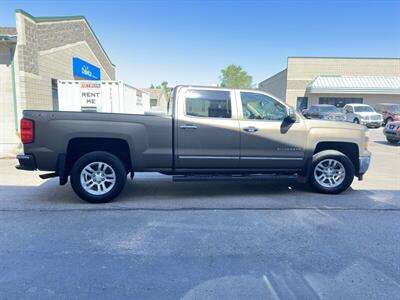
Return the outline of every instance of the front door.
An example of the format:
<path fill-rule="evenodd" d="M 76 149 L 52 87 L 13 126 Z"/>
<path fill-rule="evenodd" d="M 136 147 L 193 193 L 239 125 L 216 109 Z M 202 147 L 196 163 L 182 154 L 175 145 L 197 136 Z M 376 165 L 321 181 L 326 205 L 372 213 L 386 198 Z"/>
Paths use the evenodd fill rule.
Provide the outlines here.
<path fill-rule="evenodd" d="M 238 92 L 237 97 L 241 99 L 239 102 L 239 118 L 241 138 L 240 166 L 243 168 L 256 168 L 289 169 L 300 168 L 304 165 L 305 149 L 307 135 L 304 122 L 300 117 L 294 123 L 287 120 L 286 116 L 286 106 L 269 96 L 262 94 L 250 92 Z"/>
<path fill-rule="evenodd" d="M 177 110 L 178 117 L 175 131 L 177 136 L 176 147 L 177 151 L 176 160 L 176 167 L 179 169 L 188 169 L 192 168 L 199 169 L 238 168 L 239 164 L 240 135 L 239 128 L 239 123 L 237 119 L 237 111 L 233 91 L 217 89 L 185 88 L 179 95 Z"/>

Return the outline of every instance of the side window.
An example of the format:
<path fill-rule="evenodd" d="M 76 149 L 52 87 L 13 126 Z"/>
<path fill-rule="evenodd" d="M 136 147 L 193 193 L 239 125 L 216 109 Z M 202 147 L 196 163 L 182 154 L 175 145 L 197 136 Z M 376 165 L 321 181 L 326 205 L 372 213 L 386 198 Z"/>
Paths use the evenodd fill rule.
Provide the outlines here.
<path fill-rule="evenodd" d="M 185 100 L 186 115 L 191 116 L 199 117 L 222 118 L 231 118 L 232 115 L 231 106 L 230 92 L 226 91 L 204 90 L 188 90 L 186 93 L 186 102 Z"/>
<path fill-rule="evenodd" d="M 247 92 L 240 92 L 241 97 L 243 112 L 243 118 L 246 120 L 282 120 L 286 118 L 286 107 L 276 100 L 272 98 L 265 95 L 255 93 Z"/>

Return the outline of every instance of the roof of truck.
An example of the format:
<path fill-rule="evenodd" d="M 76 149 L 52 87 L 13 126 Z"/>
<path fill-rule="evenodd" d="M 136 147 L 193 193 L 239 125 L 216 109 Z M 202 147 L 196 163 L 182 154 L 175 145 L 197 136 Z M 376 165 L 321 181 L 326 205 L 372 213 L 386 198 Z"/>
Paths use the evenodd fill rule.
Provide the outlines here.
<path fill-rule="evenodd" d="M 354 103 L 350 103 L 345 105 L 346 106 L 371 106 L 367 104 Z"/>
<path fill-rule="evenodd" d="M 263 94 L 275 99 L 284 103 L 285 101 L 282 99 L 276 96 L 266 92 L 258 89 L 246 88 L 235 88 L 216 86 L 211 86 L 193 85 L 178 85 L 174 87 L 174 91 L 175 90 L 179 88 L 193 88 L 208 89 L 233 90 L 237 90 L 245 92 L 251 92 Z"/>

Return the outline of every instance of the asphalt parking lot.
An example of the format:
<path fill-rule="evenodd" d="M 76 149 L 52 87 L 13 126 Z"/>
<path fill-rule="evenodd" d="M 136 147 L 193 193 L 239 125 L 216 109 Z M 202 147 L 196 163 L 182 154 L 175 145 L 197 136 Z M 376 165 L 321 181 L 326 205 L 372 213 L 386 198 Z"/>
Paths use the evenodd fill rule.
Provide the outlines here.
<path fill-rule="evenodd" d="M 37 173 L 15 171 L 15 160 L 0 160 L 0 294 L 2 299 L 29 298 L 76 298 L 199 299 L 334 299 L 355 298 L 400 299 L 400 168 L 400 147 L 387 144 L 380 129 L 371 130 L 370 150 L 373 154 L 372 164 L 363 181 L 354 181 L 351 189 L 340 195 L 323 195 L 313 193 L 307 186 L 292 180 L 256 182 L 197 182 L 173 183 L 169 177 L 156 174 L 138 174 L 133 181 L 128 183 L 123 193 L 115 202 L 102 205 L 86 204 L 76 197 L 69 185 L 60 187 L 55 178 L 43 181 L 37 177 Z"/>

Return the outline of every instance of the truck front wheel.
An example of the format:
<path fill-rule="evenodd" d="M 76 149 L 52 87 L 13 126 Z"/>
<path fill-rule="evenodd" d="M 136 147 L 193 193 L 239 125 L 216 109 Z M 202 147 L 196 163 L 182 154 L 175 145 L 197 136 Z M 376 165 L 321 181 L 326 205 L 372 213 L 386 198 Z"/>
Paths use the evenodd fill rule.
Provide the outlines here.
<path fill-rule="evenodd" d="M 313 188 L 322 193 L 333 194 L 337 194 L 343 192 L 350 186 L 353 181 L 355 172 L 353 162 L 344 154 L 335 150 L 326 150 L 318 153 L 313 156 L 310 177 L 310 182 Z"/>
<path fill-rule="evenodd" d="M 127 178 L 125 167 L 118 157 L 110 153 L 101 151 L 96 151 L 85 154 L 76 161 L 71 170 L 71 185 L 76 194 L 82 199 L 91 203 L 103 203 L 111 201 L 120 194 L 124 187 Z"/>

